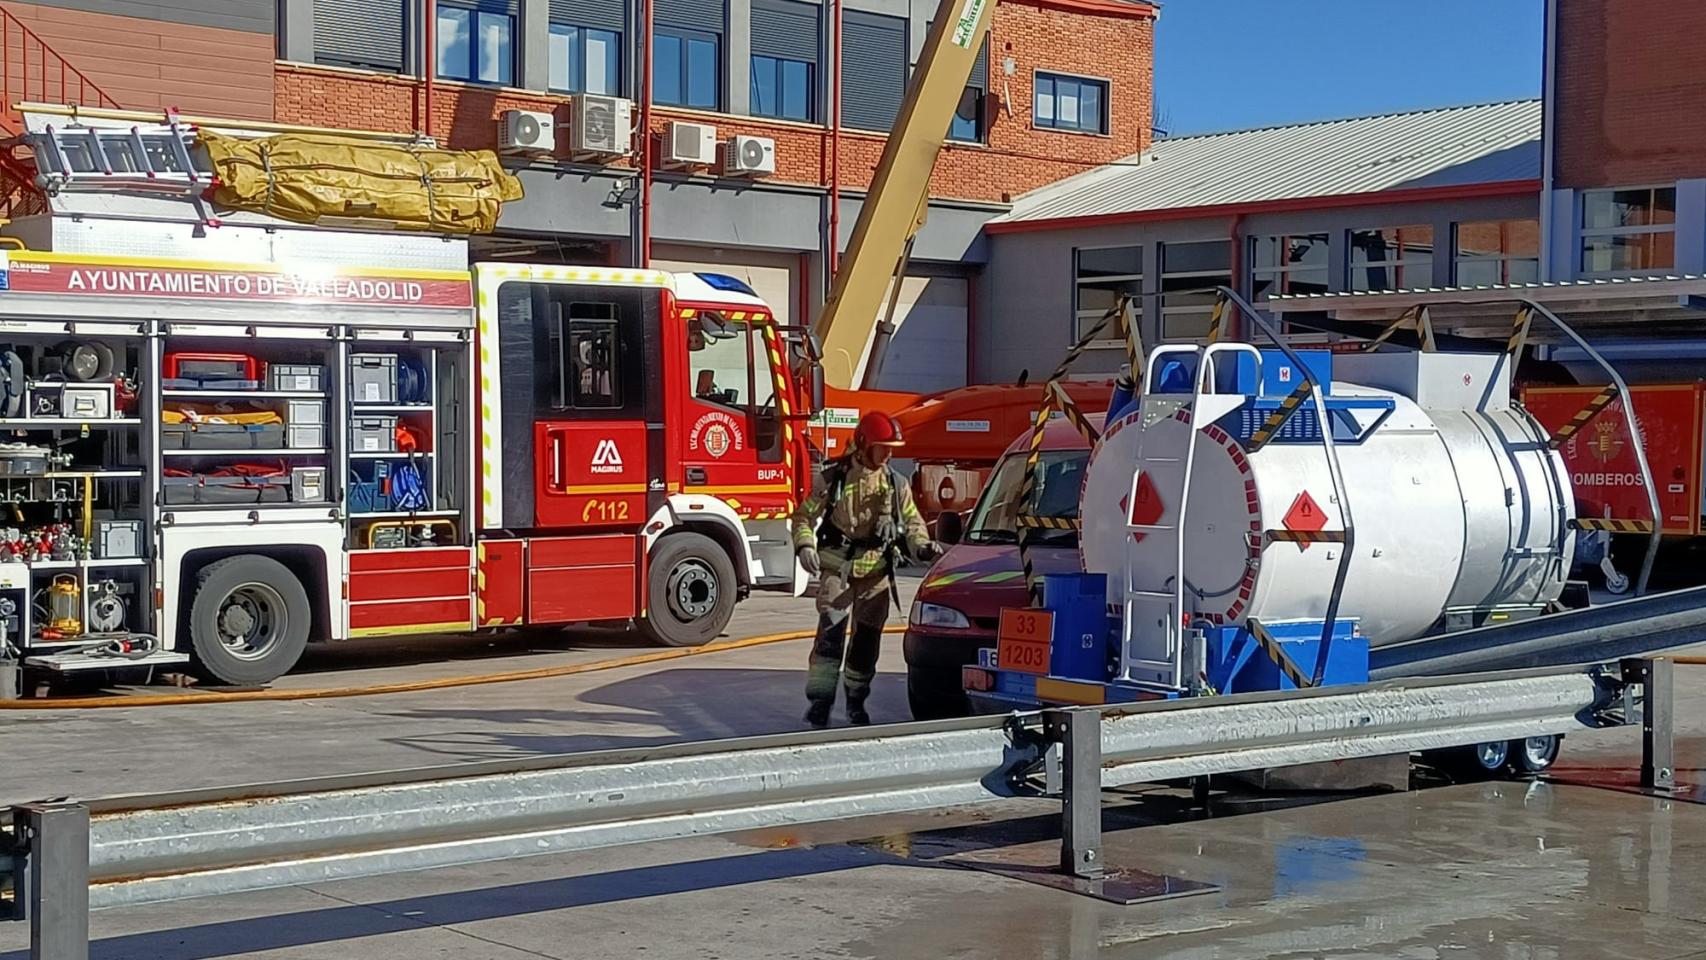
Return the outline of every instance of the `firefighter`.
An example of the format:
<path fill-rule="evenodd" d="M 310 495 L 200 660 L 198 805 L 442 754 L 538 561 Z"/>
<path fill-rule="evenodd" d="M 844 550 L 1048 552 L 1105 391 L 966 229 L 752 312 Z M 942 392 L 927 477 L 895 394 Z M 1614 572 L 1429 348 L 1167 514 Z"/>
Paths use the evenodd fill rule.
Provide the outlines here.
<path fill-rule="evenodd" d="M 845 684 L 847 717 L 854 726 L 870 724 L 865 705 L 874 675 L 891 596 L 899 603 L 892 572 L 903 551 L 922 562 L 940 555 L 907 487 L 888 464 L 894 450 L 902 441 L 899 424 L 885 413 L 866 413 L 855 430 L 851 455 L 827 462 L 810 497 L 801 504 L 792 519 L 794 543 L 802 568 L 820 579 L 816 602 L 820 620 L 809 664 L 806 693 L 810 706 L 804 720 L 813 727 L 827 727 L 839 683 Z M 849 618 L 853 623 L 848 644 Z"/>

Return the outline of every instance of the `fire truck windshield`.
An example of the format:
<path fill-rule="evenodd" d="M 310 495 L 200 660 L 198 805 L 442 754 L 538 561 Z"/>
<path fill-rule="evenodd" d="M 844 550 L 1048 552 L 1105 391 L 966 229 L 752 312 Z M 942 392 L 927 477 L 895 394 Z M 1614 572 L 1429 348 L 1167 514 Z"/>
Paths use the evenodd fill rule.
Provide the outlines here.
<path fill-rule="evenodd" d="M 702 318 L 689 321 L 688 336 L 690 375 L 694 396 L 703 401 L 724 406 L 755 411 L 768 407 L 774 398 L 774 379 L 769 369 L 769 354 L 761 331 L 745 324 L 706 323 Z"/>

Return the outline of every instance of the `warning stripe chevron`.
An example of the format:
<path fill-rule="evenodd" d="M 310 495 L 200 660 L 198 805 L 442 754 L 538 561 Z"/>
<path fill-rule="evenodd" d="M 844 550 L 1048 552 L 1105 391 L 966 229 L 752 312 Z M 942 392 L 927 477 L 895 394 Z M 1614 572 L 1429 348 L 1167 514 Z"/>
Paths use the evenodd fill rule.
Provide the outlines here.
<path fill-rule="evenodd" d="M 1281 646 L 1258 620 L 1252 618 L 1246 621 L 1246 627 L 1252 636 L 1270 659 L 1293 683 L 1299 689 L 1306 689 L 1315 686 L 1313 682 L 1285 652 Z"/>
<path fill-rule="evenodd" d="M 1616 384 L 1608 384 L 1597 394 L 1568 422 L 1563 425 L 1551 438 L 1548 445 L 1553 449 L 1558 449 L 1572 436 L 1579 431 L 1605 408 L 1619 394 Z"/>
<path fill-rule="evenodd" d="M 1017 527 L 1025 529 L 1043 529 L 1076 530 L 1081 528 L 1080 519 L 1071 517 L 1058 517 L 1029 514 L 1022 514 L 1015 518 L 1015 523 Z"/>
<path fill-rule="evenodd" d="M 1520 353 L 1525 345 L 1532 321 L 1533 313 L 1531 309 L 1525 306 L 1518 310 L 1514 321 L 1512 333 L 1507 343 L 1506 354 L 1515 359 Z"/>
<path fill-rule="evenodd" d="M 1226 298 L 1222 295 L 1217 295 L 1212 308 L 1206 340 L 1210 344 L 1219 342 L 1226 311 Z M 1134 363 L 1133 370 L 1137 369 Z"/>
<path fill-rule="evenodd" d="M 1609 531 L 1615 533 L 1634 533 L 1647 534 L 1653 531 L 1653 522 L 1645 520 L 1628 520 L 1578 517 L 1573 520 L 1571 525 L 1575 528 L 1581 530 Z"/>
<path fill-rule="evenodd" d="M 1372 340 L 1364 344 L 1362 348 L 1364 352 L 1371 352 L 1375 350 L 1393 335 L 1411 324 L 1418 310 L 1415 306 L 1408 308 L 1386 327 Z"/>
<path fill-rule="evenodd" d="M 1249 454 L 1259 450 L 1280 431 L 1291 416 L 1311 393 L 1313 389 L 1313 382 L 1306 377 L 1290 394 L 1281 401 L 1280 405 L 1252 435 L 1248 448 Z"/>
<path fill-rule="evenodd" d="M 1130 300 L 1122 295 L 1072 346 L 1045 383 L 1042 399 L 1032 425 L 1029 446 L 1018 501 L 1021 509 L 1028 509 L 1034 502 L 1037 486 L 1037 469 L 1040 459 L 1045 432 L 1051 412 L 1065 403 L 1063 412 L 1092 444 L 1096 441 L 1096 433 L 1060 384 L 1082 353 L 1114 322 L 1117 329 L 1127 333 L 1128 349 L 1131 343 L 1128 309 Z M 1034 564 L 1028 549 L 1028 527 L 1020 530 L 1018 550 L 1025 579 L 1034 599 L 1040 584 L 1035 577 Z"/>
<path fill-rule="evenodd" d="M 1290 542 L 1303 544 L 1318 543 L 1343 543 L 1346 539 L 1345 531 L 1311 531 L 1277 529 L 1265 531 L 1264 537 L 1270 542 Z"/>
<path fill-rule="evenodd" d="M 1094 445 L 1100 438 L 1100 433 L 1090 422 L 1068 393 L 1061 381 L 1054 381 L 1049 384 L 1049 388 L 1054 397 L 1055 406 L 1089 444 Z"/>

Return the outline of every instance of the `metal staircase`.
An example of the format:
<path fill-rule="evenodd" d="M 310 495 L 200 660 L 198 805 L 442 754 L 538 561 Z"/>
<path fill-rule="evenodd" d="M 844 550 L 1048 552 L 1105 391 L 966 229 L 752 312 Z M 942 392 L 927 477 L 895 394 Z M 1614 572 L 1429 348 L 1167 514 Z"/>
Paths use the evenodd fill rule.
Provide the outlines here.
<path fill-rule="evenodd" d="M 16 138 L 25 132 L 20 104 L 27 102 L 57 103 L 76 107 L 117 108 L 121 105 L 95 82 L 56 51 L 4 5 L 0 3 L 0 133 L 6 138 L 0 142 L 0 217 L 10 218 L 44 211 L 45 199 L 36 181 L 37 163 L 30 148 Z"/>

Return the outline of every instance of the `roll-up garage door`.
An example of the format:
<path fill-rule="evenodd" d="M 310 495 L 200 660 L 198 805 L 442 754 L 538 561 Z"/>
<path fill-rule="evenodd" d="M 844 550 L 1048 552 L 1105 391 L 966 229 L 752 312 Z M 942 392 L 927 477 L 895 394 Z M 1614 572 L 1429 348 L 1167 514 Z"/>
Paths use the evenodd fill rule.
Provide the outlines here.
<path fill-rule="evenodd" d="M 896 330 L 875 385 L 878 389 L 922 393 L 930 393 L 966 385 L 969 316 L 968 283 L 964 278 L 932 277 L 906 277 L 895 312 Z"/>

